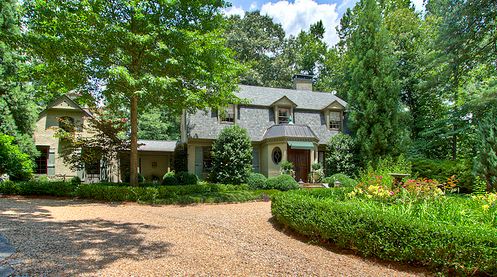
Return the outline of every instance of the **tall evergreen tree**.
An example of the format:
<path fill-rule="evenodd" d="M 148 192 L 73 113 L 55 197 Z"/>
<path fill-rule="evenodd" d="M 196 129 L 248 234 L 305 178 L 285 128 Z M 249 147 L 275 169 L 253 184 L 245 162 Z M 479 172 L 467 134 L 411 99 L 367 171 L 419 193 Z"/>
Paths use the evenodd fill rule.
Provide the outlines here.
<path fill-rule="evenodd" d="M 350 30 L 346 43 L 350 57 L 350 63 L 347 70 L 350 79 L 349 102 L 351 128 L 359 144 L 359 150 L 363 160 L 375 162 L 380 157 L 400 154 L 405 140 L 406 132 L 401 124 L 400 86 L 398 82 L 398 76 L 395 72 L 395 61 L 392 47 L 388 32 L 384 25 L 381 8 L 375 0 L 362 0 L 357 5 L 345 20 L 349 26 Z"/>
<path fill-rule="evenodd" d="M 33 156 L 37 153 L 32 139 L 33 125 L 36 118 L 36 106 L 30 94 L 25 85 L 23 86 L 19 78 L 19 68 L 21 60 L 21 55 L 19 54 L 17 42 L 20 40 L 21 35 L 19 29 L 19 17 L 17 1 L 15 0 L 0 1 L 0 112 L 0 132 L 14 137 L 21 150 L 28 153 Z"/>

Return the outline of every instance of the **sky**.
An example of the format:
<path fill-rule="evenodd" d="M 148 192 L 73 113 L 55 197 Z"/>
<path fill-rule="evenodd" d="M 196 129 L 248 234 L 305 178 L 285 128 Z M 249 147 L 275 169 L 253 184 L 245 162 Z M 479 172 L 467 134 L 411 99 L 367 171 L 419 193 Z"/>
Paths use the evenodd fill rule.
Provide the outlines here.
<path fill-rule="evenodd" d="M 307 31 L 312 23 L 322 20 L 326 30 L 324 38 L 329 46 L 335 45 L 338 41 L 338 37 L 336 29 L 344 12 L 349 8 L 352 8 L 358 0 L 294 0 L 290 1 L 274 0 L 231 0 L 232 6 L 224 11 L 227 15 L 237 14 L 243 17 L 244 11 L 249 11 L 260 10 L 261 14 L 268 15 L 276 22 L 281 24 L 287 35 L 296 35 L 302 30 Z M 423 11 L 423 0 L 411 0 L 417 11 Z"/>

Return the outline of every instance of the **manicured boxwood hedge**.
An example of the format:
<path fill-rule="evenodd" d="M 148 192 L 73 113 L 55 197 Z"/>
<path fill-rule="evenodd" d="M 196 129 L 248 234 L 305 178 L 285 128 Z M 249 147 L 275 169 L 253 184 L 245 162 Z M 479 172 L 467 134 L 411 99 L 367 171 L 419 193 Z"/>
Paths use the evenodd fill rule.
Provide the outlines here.
<path fill-rule="evenodd" d="M 272 213 L 277 221 L 304 235 L 325 240 L 347 249 L 353 249 L 365 256 L 373 256 L 386 260 L 397 261 L 426 266 L 438 270 L 466 275 L 475 274 L 487 274 L 493 276 L 497 275 L 497 228 L 492 228 L 486 225 L 477 225 L 459 226 L 444 222 L 422 220 L 412 217 L 399 216 L 394 210 L 379 209 L 366 201 L 346 201 L 344 190 L 331 189 L 323 192 L 295 191 L 277 194 L 272 199 Z"/>
<path fill-rule="evenodd" d="M 99 183 L 95 184 L 82 184 L 78 185 L 70 182 L 42 182 L 38 181 L 22 182 L 9 182 L 0 182 L 0 194 L 13 195 L 32 195 L 45 196 L 74 197 L 104 201 L 118 202 L 123 201 L 136 201 L 150 203 L 173 204 L 206 203 L 235 202 L 242 202 L 256 200 L 269 200 L 269 196 L 278 192 L 274 190 L 249 190 L 247 185 L 202 184 L 196 185 L 168 186 L 157 186 L 149 185 L 134 187 L 124 184 Z"/>

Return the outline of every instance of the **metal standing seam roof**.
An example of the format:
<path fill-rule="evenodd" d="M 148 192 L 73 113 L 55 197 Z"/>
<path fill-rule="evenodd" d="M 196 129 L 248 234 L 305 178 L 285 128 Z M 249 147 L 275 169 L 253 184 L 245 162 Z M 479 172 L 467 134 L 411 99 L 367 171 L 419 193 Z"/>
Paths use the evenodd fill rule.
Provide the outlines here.
<path fill-rule="evenodd" d="M 138 140 L 139 147 L 138 148 L 139 151 L 148 151 L 167 152 L 174 152 L 177 142 L 175 141 L 152 140 Z"/>
<path fill-rule="evenodd" d="M 319 140 L 319 139 L 311 129 L 310 127 L 306 125 L 284 124 L 279 124 L 277 125 L 273 125 L 268 128 L 264 134 L 263 139 L 275 138 L 279 137 L 302 138 L 309 138 Z"/>
<path fill-rule="evenodd" d="M 348 104 L 343 100 L 332 93 L 300 90 L 291 89 L 273 88 L 253 86 L 243 85 L 239 85 L 240 90 L 236 94 L 239 98 L 246 99 L 250 101 L 249 105 L 267 106 L 271 106 L 271 104 L 285 96 L 296 104 L 298 109 L 321 110 L 327 107 L 332 103 L 336 101 L 346 108 Z"/>

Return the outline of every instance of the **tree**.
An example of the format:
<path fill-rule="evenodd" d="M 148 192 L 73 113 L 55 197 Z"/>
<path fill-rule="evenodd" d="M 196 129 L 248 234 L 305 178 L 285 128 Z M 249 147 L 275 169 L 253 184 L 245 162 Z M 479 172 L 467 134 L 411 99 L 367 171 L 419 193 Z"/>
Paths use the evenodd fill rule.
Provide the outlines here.
<path fill-rule="evenodd" d="M 339 173 L 343 173 L 351 177 L 354 172 L 356 168 L 355 168 L 353 152 L 354 152 L 355 148 L 353 140 L 350 136 L 342 133 L 332 136 L 328 142 L 327 146 L 327 150 L 325 162 L 325 166 L 326 174 L 329 176 Z"/>
<path fill-rule="evenodd" d="M 11 179 L 18 179 L 22 180 L 29 179 L 32 174 L 34 165 L 29 155 L 21 151 L 18 145 L 14 144 L 14 137 L 10 136 L 0 133 L 0 176 L 4 174 L 8 174 Z"/>
<path fill-rule="evenodd" d="M 347 69 L 348 78 L 350 79 L 349 102 L 351 128 L 359 145 L 359 153 L 362 159 L 376 162 L 380 157 L 401 154 L 406 132 L 400 124 L 402 115 L 400 108 L 400 88 L 395 71 L 395 61 L 393 57 L 392 45 L 383 21 L 381 9 L 375 0 L 362 0 L 356 6 L 353 13 L 349 13 L 349 17 L 343 19 L 349 26 L 350 30 L 346 37 L 346 46 L 349 52 L 350 63 Z"/>
<path fill-rule="evenodd" d="M 234 125 L 223 129 L 213 144 L 212 151 L 212 179 L 218 182 L 230 184 L 240 184 L 246 182 L 249 175 L 252 169 L 252 147 L 250 139 L 246 130 L 236 125 Z"/>
<path fill-rule="evenodd" d="M 23 86 L 19 77 L 19 68 L 22 58 L 19 52 L 17 43 L 20 39 L 21 35 L 19 29 L 19 19 L 17 1 L 11 0 L 7 0 L 0 3 L 0 111 L 0 132 L 14 137 L 22 152 L 28 153 L 32 157 L 37 154 L 32 137 L 34 122 L 37 114 L 34 102 L 26 85 Z"/>
<path fill-rule="evenodd" d="M 327 52 L 327 44 L 323 41 L 325 30 L 322 21 L 318 21 L 310 26 L 309 32 L 302 31 L 294 38 L 290 38 L 289 45 L 287 51 L 292 51 L 294 59 L 294 72 L 299 73 L 314 75 L 318 76 L 321 68 L 324 62 L 324 58 Z"/>
<path fill-rule="evenodd" d="M 70 165 L 73 170 L 79 170 L 91 165 L 102 165 L 110 170 L 110 168 L 106 166 L 119 159 L 119 153 L 130 149 L 130 144 L 125 135 L 128 129 L 128 125 L 126 121 L 121 118 L 117 118 L 108 112 L 106 113 L 97 109 L 92 109 L 92 116 L 87 117 L 85 121 L 87 122 L 85 126 L 89 131 L 90 135 L 86 135 L 78 134 L 69 130 L 75 130 L 82 126 L 75 126 L 73 122 L 63 122 L 68 128 L 58 128 L 56 135 L 63 144 L 62 150 L 60 154 L 65 164 Z"/>
<path fill-rule="evenodd" d="M 478 137 L 478 153 L 474 160 L 474 166 L 476 175 L 481 177 L 487 184 L 487 190 L 496 189 L 497 187 L 497 115 L 494 113 L 489 113 L 478 125 L 477 133 Z"/>
<path fill-rule="evenodd" d="M 130 176 L 132 185 L 137 185 L 138 152 L 137 147 L 139 110 L 161 105 L 178 114 L 184 109 L 194 110 L 198 108 L 215 107 L 238 101 L 233 93 L 236 89 L 237 78 L 240 67 L 232 58 L 233 54 L 225 45 L 222 27 L 223 19 L 220 12 L 227 4 L 223 1 L 160 1 L 106 0 L 72 1 L 56 0 L 52 1 L 26 0 L 24 3 L 29 51 L 53 78 L 60 78 L 62 86 L 74 88 L 86 93 L 101 96 L 106 108 L 115 111 L 129 110 L 131 129 Z"/>
<path fill-rule="evenodd" d="M 167 108 L 153 108 L 145 111 L 140 115 L 141 119 L 139 123 L 139 127 L 138 136 L 140 139 L 161 140 L 177 140 L 180 135 L 180 126 L 179 117 L 175 114 L 168 112 Z"/>
<path fill-rule="evenodd" d="M 236 16 L 232 16 L 227 19 L 228 26 L 225 35 L 227 39 L 227 45 L 236 52 L 235 58 L 247 66 L 247 71 L 240 78 L 241 84 L 274 87 L 292 87 L 291 81 L 292 73 L 289 66 L 291 62 L 284 54 L 286 44 L 285 33 L 281 25 L 274 22 L 271 17 L 265 15 L 261 15 L 259 11 L 253 11 L 251 12 L 246 12 L 244 17 Z"/>

